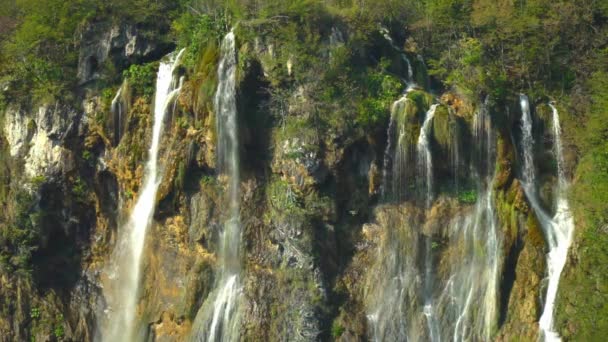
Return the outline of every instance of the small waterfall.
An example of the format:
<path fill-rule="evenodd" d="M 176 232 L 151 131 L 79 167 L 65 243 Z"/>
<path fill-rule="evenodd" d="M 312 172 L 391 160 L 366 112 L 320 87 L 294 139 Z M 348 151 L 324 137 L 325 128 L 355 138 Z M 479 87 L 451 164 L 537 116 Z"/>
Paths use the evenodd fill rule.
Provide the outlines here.
<path fill-rule="evenodd" d="M 170 105 L 181 89 L 181 84 L 175 77 L 175 69 L 184 51 L 183 49 L 177 54 L 172 54 L 166 59 L 161 61 L 157 77 L 154 110 L 154 120 L 151 143 L 142 186 L 136 203 L 128 221 L 121 229 L 111 260 L 111 265 L 114 269 L 109 276 L 111 283 L 108 289 L 111 293 L 105 293 L 110 304 L 108 323 L 102 334 L 102 340 L 107 341 L 131 341 L 140 340 L 136 327 L 137 305 L 139 298 L 138 294 L 140 278 L 141 262 L 147 228 L 151 223 L 156 201 L 156 194 L 162 177 L 159 173 L 158 158 L 159 148 L 165 115 Z"/>
<path fill-rule="evenodd" d="M 525 186 L 529 188 L 529 190 L 535 192 L 536 179 L 535 175 L 534 156 L 533 150 L 534 146 L 534 141 L 532 133 L 532 121 L 529 100 L 527 96 L 523 94 L 520 94 L 520 105 L 522 113 L 521 122 L 523 157 L 523 166 L 522 179 Z"/>
<path fill-rule="evenodd" d="M 432 121 L 438 104 L 434 104 L 428 110 L 419 135 L 417 146 L 417 151 L 418 169 L 421 175 L 424 175 L 426 192 L 425 196 L 426 204 L 426 208 L 430 207 L 433 196 L 433 172 L 432 155 L 430 147 L 430 133 Z"/>
<path fill-rule="evenodd" d="M 553 119 L 554 151 L 557 162 L 557 168 L 558 180 L 556 202 L 556 212 L 552 220 L 551 231 L 547 232 L 547 238 L 549 246 L 549 252 L 547 256 L 548 274 L 548 285 L 544 308 L 540 320 L 539 325 L 545 341 L 561 341 L 558 333 L 554 330 L 553 321 L 554 308 L 561 274 L 567 260 L 567 253 L 572 241 L 572 237 L 574 229 L 574 224 L 566 194 L 568 183 L 565 176 L 564 165 L 564 160 L 561 139 L 561 130 L 558 111 L 554 105 L 550 104 L 553 114 Z"/>
<path fill-rule="evenodd" d="M 218 165 L 219 173 L 227 176 L 229 181 L 228 188 L 229 218 L 224 224 L 223 230 L 220 234 L 218 253 L 219 270 L 218 279 L 215 290 L 211 293 L 203 305 L 196 319 L 193 339 L 197 341 L 236 341 L 239 337 L 239 303 L 241 299 L 242 289 L 240 275 L 241 271 L 240 254 L 241 231 L 240 212 L 240 182 L 239 159 L 238 124 L 236 101 L 236 59 L 235 36 L 232 31 L 224 37 L 221 48 L 221 58 L 218 70 L 218 76 L 219 82 L 214 102 L 217 120 L 218 143 L 217 148 Z"/>
<path fill-rule="evenodd" d="M 404 189 L 407 187 L 405 174 L 409 155 L 409 146 L 405 143 L 406 135 L 404 126 L 401 117 L 408 101 L 407 94 L 412 89 L 408 88 L 404 94 L 396 101 L 391 105 L 391 114 L 389 124 L 387 130 L 387 145 L 384 153 L 383 172 L 383 179 L 381 189 L 382 198 L 386 201 L 391 197 L 396 200 L 401 200 L 404 196 Z M 397 138 L 396 145 L 394 143 L 395 136 Z"/>
<path fill-rule="evenodd" d="M 408 58 L 405 53 L 403 53 L 402 49 L 397 46 L 394 42 L 390 34 L 389 30 L 385 28 L 381 28 L 380 31 L 385 39 L 388 41 L 392 48 L 400 53 L 402 60 L 406 63 L 408 70 L 408 76 L 407 81 L 408 85 L 413 85 L 414 83 L 414 77 L 412 64 Z"/>
<path fill-rule="evenodd" d="M 123 132 L 122 121 L 124 113 L 123 112 L 122 94 L 123 90 L 123 86 L 122 84 L 116 95 L 113 99 L 111 103 L 111 111 L 113 115 L 114 142 L 115 146 L 118 145 Z"/>

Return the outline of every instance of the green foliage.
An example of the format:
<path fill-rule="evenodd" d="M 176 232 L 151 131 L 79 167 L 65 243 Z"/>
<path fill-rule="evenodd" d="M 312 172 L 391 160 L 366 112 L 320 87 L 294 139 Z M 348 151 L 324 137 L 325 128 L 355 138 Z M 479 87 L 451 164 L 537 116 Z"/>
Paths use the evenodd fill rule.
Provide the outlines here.
<path fill-rule="evenodd" d="M 368 92 L 367 96 L 361 101 L 357 118 L 357 122 L 365 128 L 370 128 L 382 122 L 386 121 L 390 114 L 390 106 L 403 90 L 403 86 L 399 80 L 392 76 L 384 74 L 381 72 L 372 72 L 365 80 L 363 85 Z"/>
<path fill-rule="evenodd" d="M 345 332 L 345 328 L 339 323 L 335 321 L 334 321 L 331 329 L 332 337 L 336 339 L 337 338 L 341 337 L 344 332 Z"/>
<path fill-rule="evenodd" d="M 6 35 L 6 39 L 0 37 L 0 84 L 6 81 L 11 85 L 7 95 L 10 101 L 20 100 L 26 96 L 34 101 L 50 101 L 61 97 L 65 100 L 71 87 L 75 85 L 79 48 L 76 39 L 90 21 L 128 22 L 139 27 L 141 33 L 151 38 L 154 34 L 158 42 L 165 39 L 159 32 L 166 31 L 177 10 L 189 1 L 154 0 L 16 0 L 13 7 L 8 6 L 6 16 L 14 18 L 7 32 L 1 32 L 0 36 Z M 114 73 L 115 65 L 103 65 L 105 72 Z M 4 29 L 0 21 L 0 30 Z M 3 14 L 0 19 L 5 19 Z"/>
<path fill-rule="evenodd" d="M 154 94 L 155 78 L 156 72 L 158 67 L 158 63 L 147 63 L 149 64 L 137 65 L 135 64 L 131 66 L 123 72 L 123 77 L 126 78 L 132 91 L 134 96 L 143 96 L 148 99 L 151 99 Z"/>
<path fill-rule="evenodd" d="M 9 207 L 6 218 L 0 224 L 0 267 L 5 270 L 15 272 L 19 275 L 29 277 L 32 267 L 31 261 L 33 253 L 38 249 L 39 229 L 40 220 L 42 215 L 36 206 L 37 200 L 31 193 L 26 190 L 21 190 L 12 194 L 14 200 Z"/>
<path fill-rule="evenodd" d="M 40 309 L 36 307 L 32 308 L 31 307 L 30 314 L 30 318 L 34 320 L 39 319 L 41 314 L 40 313 Z"/>
<path fill-rule="evenodd" d="M 172 23 L 172 29 L 173 35 L 177 38 L 178 46 L 187 49 L 183 58 L 183 65 L 189 68 L 194 68 L 201 57 L 209 45 L 218 45 L 225 33 L 227 25 L 224 15 L 217 18 L 213 18 L 207 14 L 199 15 L 195 15 L 191 12 L 187 12 Z"/>
<path fill-rule="evenodd" d="M 477 193 L 475 190 L 471 189 L 472 190 L 463 190 L 458 193 L 458 200 L 462 203 L 469 204 L 473 204 L 477 202 Z"/>
<path fill-rule="evenodd" d="M 61 323 L 57 325 L 56 325 L 53 330 L 53 334 L 55 338 L 60 339 L 64 337 L 65 335 L 65 333 L 64 328 L 62 323 Z"/>
<path fill-rule="evenodd" d="M 297 194 L 293 191 L 290 185 L 286 181 L 280 180 L 276 180 L 271 183 L 268 189 L 268 198 L 271 205 L 275 210 L 282 212 L 288 212 L 295 211 L 299 206 L 299 202 Z"/>
<path fill-rule="evenodd" d="M 46 177 L 44 175 L 40 175 L 32 178 L 31 181 L 32 185 L 36 188 L 38 188 L 47 181 Z"/>
<path fill-rule="evenodd" d="M 93 153 L 92 152 L 88 150 L 84 150 L 82 156 L 82 158 L 88 166 L 93 167 L 95 162 Z"/>
<path fill-rule="evenodd" d="M 85 182 L 80 178 L 75 178 L 77 179 L 73 182 L 72 189 L 72 195 L 78 202 L 82 203 L 86 203 L 88 196 L 88 188 Z"/>

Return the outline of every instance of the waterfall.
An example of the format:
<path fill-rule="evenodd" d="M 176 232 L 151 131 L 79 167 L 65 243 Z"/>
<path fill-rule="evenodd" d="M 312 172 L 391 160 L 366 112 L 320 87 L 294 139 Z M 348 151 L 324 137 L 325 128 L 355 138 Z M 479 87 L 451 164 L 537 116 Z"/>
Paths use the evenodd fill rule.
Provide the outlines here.
<path fill-rule="evenodd" d="M 111 111 L 113 115 L 114 143 L 115 145 L 119 145 L 118 144 L 122 135 L 123 127 L 121 127 L 123 115 L 123 104 L 121 99 L 123 90 L 123 85 L 121 85 L 116 95 L 113 99 L 111 103 Z"/>
<path fill-rule="evenodd" d="M 481 109 L 476 115 L 474 121 L 474 130 L 475 146 L 479 146 L 478 165 L 480 171 L 472 170 L 478 182 L 477 191 L 480 194 L 472 212 L 455 218 L 450 225 L 450 244 L 459 250 L 453 257 L 452 268 L 446 284 L 437 304 L 438 310 L 443 313 L 441 319 L 446 327 L 442 331 L 444 336 L 449 336 L 454 342 L 471 340 L 490 340 L 499 313 L 497 309 L 500 260 L 500 235 L 493 202 L 495 150 L 495 141 L 486 100 Z"/>
<path fill-rule="evenodd" d="M 561 140 L 561 130 L 557 108 L 550 104 L 553 114 L 554 155 L 557 161 L 557 173 L 558 177 L 557 192 L 555 203 L 556 211 L 552 217 L 541 207 L 535 188 L 536 178 L 533 163 L 534 156 L 533 152 L 532 123 L 528 99 L 525 95 L 520 95 L 520 102 L 522 113 L 521 125 L 522 131 L 522 146 L 524 157 L 524 162 L 522 176 L 526 195 L 543 229 L 549 252 L 547 256 L 547 274 L 548 284 L 544 308 L 539 323 L 542 338 L 546 341 L 561 341 L 559 335 L 554 331 L 553 322 L 553 314 L 561 273 L 566 263 L 568 249 L 571 243 L 574 224 L 566 196 L 566 192 L 568 184 L 563 167 L 564 163 Z"/>
<path fill-rule="evenodd" d="M 221 58 L 218 70 L 218 78 L 219 82 L 214 101 L 218 136 L 217 152 L 219 173 L 227 176 L 228 182 L 229 219 L 225 222 L 219 238 L 218 255 L 219 268 L 218 280 L 215 290 L 207 298 L 195 320 L 195 326 L 193 339 L 197 341 L 236 341 L 239 337 L 239 304 L 242 292 L 240 275 L 241 271 L 240 256 L 241 227 L 240 216 L 240 183 L 239 160 L 238 124 L 236 101 L 236 59 L 235 36 L 232 31 L 225 36 L 221 46 Z"/>
<path fill-rule="evenodd" d="M 523 155 L 523 167 L 522 178 L 524 185 L 530 189 L 528 190 L 535 192 L 534 188 L 536 184 L 533 147 L 534 149 L 534 140 L 532 134 L 532 120 L 530 110 L 529 100 L 527 96 L 523 94 L 520 94 L 520 105 L 522 113 L 521 122 Z"/>
<path fill-rule="evenodd" d="M 445 202 L 445 196 L 438 208 L 452 208 L 457 205 L 458 212 L 443 229 L 443 235 L 450 239 L 446 245 L 440 246 L 432 240 L 433 233 L 425 230 L 428 222 L 433 220 L 433 170 L 430 137 L 434 114 L 438 105 L 433 105 L 427 112 L 421 127 L 417 145 L 417 162 L 413 164 L 423 184 L 419 184 L 424 190 L 425 201 L 419 205 L 408 201 L 387 202 L 382 205 L 383 214 L 379 217 L 381 226 L 386 229 L 377 250 L 377 260 L 367 288 L 373 291 L 367 295 L 370 339 L 376 341 L 405 341 L 409 340 L 450 341 L 491 340 L 498 321 L 498 289 L 502 262 L 501 237 L 494 200 L 494 192 L 496 141 L 488 109 L 487 100 L 475 116 L 474 145 L 480 147 L 471 150 L 476 163 L 472 169 L 473 178 L 477 183 L 477 200 L 474 205 Z M 407 166 L 408 157 L 399 158 L 399 154 L 409 154 L 408 148 L 400 146 L 401 136 L 398 111 L 408 103 L 404 96 L 393 104 L 392 121 L 388 136 L 398 138 L 394 148 L 387 148 L 385 155 L 385 167 L 393 172 L 385 175 L 385 184 L 393 184 L 392 192 L 398 194 L 399 187 L 407 188 L 410 184 L 399 180 Z M 449 254 L 449 264 L 435 264 L 435 258 L 443 258 Z M 416 207 L 425 208 L 426 215 L 418 215 Z M 386 160 L 391 160 L 392 155 L 394 162 L 392 169 Z"/>
<path fill-rule="evenodd" d="M 430 147 L 430 131 L 433 118 L 438 104 L 433 104 L 427 112 L 426 116 L 420 131 L 417 146 L 417 157 L 420 174 L 424 175 L 426 193 L 425 197 L 426 203 L 426 208 L 430 207 L 433 195 L 433 172 L 432 155 Z"/>
<path fill-rule="evenodd" d="M 408 76 L 407 81 L 408 85 L 413 85 L 414 83 L 414 79 L 413 68 L 411 63 L 406 54 L 402 52 L 402 49 L 397 46 L 396 45 L 393 40 L 390 34 L 389 30 L 383 27 L 383 28 L 379 29 L 386 41 L 388 41 L 392 48 L 400 53 L 402 60 L 406 63 L 407 67 Z"/>
<path fill-rule="evenodd" d="M 549 252 L 547 256 L 548 274 L 548 285 L 544 308 L 540 320 L 539 325 L 542 333 L 546 341 L 561 341 L 558 333 L 554 330 L 553 321 L 554 307 L 561 274 L 567 260 L 567 253 L 572 241 L 572 237 L 574 229 L 574 224 L 566 194 L 568 183 L 565 176 L 564 165 L 564 160 L 561 139 L 561 130 L 558 111 L 554 105 L 550 104 L 553 114 L 553 119 L 554 151 L 557 162 L 557 168 L 558 180 L 556 202 L 556 212 L 552 220 L 551 230 L 548 234 Z"/>
<path fill-rule="evenodd" d="M 404 190 L 407 186 L 405 173 L 407 168 L 407 163 L 409 155 L 409 146 L 406 142 L 406 135 L 402 115 L 409 100 L 407 97 L 412 88 L 408 87 L 403 95 L 392 104 L 389 124 L 387 130 L 387 145 L 384 152 L 383 171 L 383 177 L 381 187 L 381 193 L 383 200 L 387 201 L 390 197 L 396 200 L 402 200 L 405 194 Z M 395 136 L 397 140 L 395 145 L 394 142 Z"/>
<path fill-rule="evenodd" d="M 436 109 L 439 104 L 433 104 L 426 113 L 425 119 L 421 128 L 417 144 L 417 163 L 419 174 L 424 176 L 426 192 L 424 197 L 425 199 L 425 208 L 429 209 L 431 205 L 433 196 L 433 169 L 432 156 L 430 142 L 430 131 Z M 433 290 L 433 271 L 432 262 L 433 258 L 432 251 L 432 241 L 430 236 L 425 236 L 425 260 L 424 291 L 424 299 L 425 301 L 423 311 L 427 321 L 431 341 L 440 341 L 438 326 L 434 311 L 432 294 Z"/>
<path fill-rule="evenodd" d="M 111 283 L 108 289 L 110 293 L 105 293 L 110 305 L 107 325 L 102 333 L 102 340 L 107 341 L 132 341 L 140 339 L 136 330 L 136 323 L 138 296 L 141 266 L 141 261 L 147 229 L 151 223 L 156 201 L 156 194 L 162 178 L 159 173 L 158 156 L 164 118 L 169 106 L 179 93 L 181 86 L 175 76 L 175 69 L 184 51 L 182 50 L 177 54 L 172 54 L 167 58 L 161 61 L 157 76 L 154 109 L 154 120 L 151 143 L 145 168 L 142 187 L 128 221 L 119 232 L 117 243 L 112 255 L 111 266 L 114 270 L 109 275 Z"/>

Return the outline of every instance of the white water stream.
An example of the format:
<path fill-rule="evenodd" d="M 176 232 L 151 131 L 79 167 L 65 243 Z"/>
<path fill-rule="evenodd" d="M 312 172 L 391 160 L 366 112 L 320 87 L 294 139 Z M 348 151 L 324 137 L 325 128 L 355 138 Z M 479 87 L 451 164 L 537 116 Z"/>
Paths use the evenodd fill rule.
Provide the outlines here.
<path fill-rule="evenodd" d="M 217 121 L 218 142 L 217 151 L 219 173 L 228 177 L 228 199 L 229 218 L 224 224 L 223 229 L 220 233 L 218 251 L 219 272 L 216 286 L 203 305 L 195 321 L 193 340 L 198 341 L 235 341 L 239 339 L 239 306 L 242 294 L 240 252 L 240 245 L 242 232 L 240 218 L 240 185 L 238 123 L 236 101 L 236 59 L 235 36 L 231 31 L 225 36 L 221 48 L 221 58 L 218 73 L 219 82 L 214 102 Z"/>
<path fill-rule="evenodd" d="M 155 206 L 158 187 L 162 178 L 159 172 L 158 158 L 160 141 L 162 135 L 163 123 L 167 110 L 180 91 L 181 85 L 175 75 L 175 69 L 184 50 L 172 55 L 161 61 L 157 76 L 154 110 L 154 119 L 151 143 L 145 168 L 142 187 L 127 223 L 121 227 L 116 246 L 113 252 L 111 262 L 110 283 L 105 293 L 109 306 L 107 311 L 108 320 L 102 332 L 102 340 L 110 342 L 121 341 L 135 341 L 141 339 L 136 328 L 139 285 L 141 269 L 141 260 L 143 252 L 146 232 L 151 222 Z"/>
<path fill-rule="evenodd" d="M 537 216 L 544 232 L 549 251 L 547 255 L 547 276 L 548 280 L 547 291 L 544 303 L 544 308 L 539 323 L 542 338 L 546 341 L 561 341 L 559 335 L 554 329 L 553 322 L 554 308 L 561 274 L 567 260 L 567 253 L 572 241 L 572 237 L 574 229 L 574 223 L 566 195 L 567 189 L 569 184 L 565 176 L 563 155 L 561 139 L 561 128 L 557 109 L 551 103 L 553 118 L 554 152 L 557 163 L 557 171 L 558 181 L 555 199 L 555 213 L 552 217 L 541 207 L 535 187 L 536 179 L 533 161 L 534 155 L 533 151 L 534 143 L 532 136 L 532 122 L 528 97 L 522 94 L 520 98 L 522 113 L 521 125 L 522 131 L 522 144 L 524 159 L 523 181 L 526 194 Z"/>

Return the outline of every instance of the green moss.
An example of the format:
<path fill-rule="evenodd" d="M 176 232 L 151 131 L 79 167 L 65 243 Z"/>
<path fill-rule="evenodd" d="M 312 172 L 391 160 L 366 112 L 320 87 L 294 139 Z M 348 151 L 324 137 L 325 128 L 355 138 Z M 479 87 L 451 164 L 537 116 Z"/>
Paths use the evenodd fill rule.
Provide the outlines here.
<path fill-rule="evenodd" d="M 432 125 L 433 136 L 438 145 L 445 151 L 448 151 L 453 142 L 452 137 L 454 133 L 452 127 L 450 115 L 447 107 L 443 106 L 438 106 L 436 109 L 435 114 Z"/>
<path fill-rule="evenodd" d="M 527 234 L 527 238 L 529 242 L 533 245 L 537 247 L 541 247 L 545 245 L 545 242 L 543 232 L 539 222 L 537 218 L 533 212 L 530 212 L 528 215 L 526 224 L 528 233 Z"/>
<path fill-rule="evenodd" d="M 509 187 L 513 178 L 512 170 L 515 159 L 515 153 L 511 144 L 503 138 L 501 133 L 497 138 L 497 148 L 496 173 L 494 186 L 497 189 Z"/>
<path fill-rule="evenodd" d="M 415 104 L 416 114 L 420 120 L 423 120 L 428 109 L 432 104 L 434 100 L 432 95 L 424 91 L 420 90 L 414 90 L 407 93 L 407 98 Z"/>
<path fill-rule="evenodd" d="M 461 203 L 472 204 L 476 203 L 477 201 L 477 192 L 473 189 L 469 189 L 471 190 L 463 190 L 459 192 L 458 197 L 458 198 Z"/>
<path fill-rule="evenodd" d="M 332 330 L 331 328 L 332 336 L 335 340 L 336 339 L 342 336 L 342 335 L 345 331 L 345 328 L 338 322 L 334 321 L 332 325 Z"/>
<path fill-rule="evenodd" d="M 155 89 L 155 77 L 158 67 L 158 61 L 141 65 L 133 64 L 128 69 L 123 72 L 123 77 L 127 79 L 133 91 L 133 96 L 142 96 L 149 101 L 154 94 Z"/>

